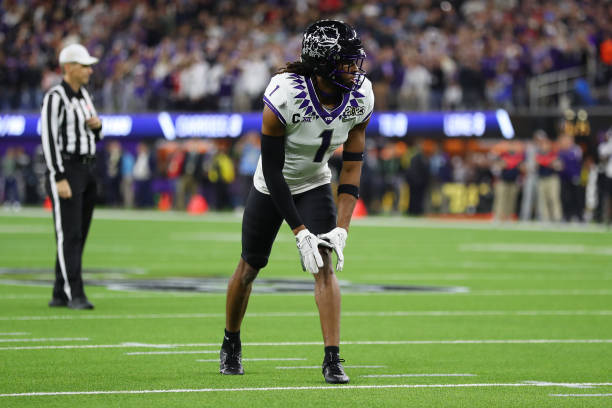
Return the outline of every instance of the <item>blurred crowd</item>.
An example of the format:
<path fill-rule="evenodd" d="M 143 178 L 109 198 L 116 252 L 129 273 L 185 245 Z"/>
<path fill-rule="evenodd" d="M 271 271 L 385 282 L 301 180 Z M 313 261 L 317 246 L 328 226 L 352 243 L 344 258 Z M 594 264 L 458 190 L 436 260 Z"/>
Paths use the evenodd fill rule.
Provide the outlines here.
<path fill-rule="evenodd" d="M 553 138 L 542 130 L 536 131 L 532 138 L 524 141 L 485 141 L 449 139 L 444 141 L 425 139 L 412 142 L 400 139 L 368 138 L 360 188 L 360 197 L 368 214 L 444 215 L 453 214 L 490 217 L 497 221 L 508 221 L 517 219 L 550 222 L 610 222 L 612 214 L 612 129 L 602 135 L 592 151 L 577 143 L 573 135 L 563 129 Z M 223 211 L 241 211 L 251 186 L 260 154 L 259 136 L 257 132 L 249 132 L 236 139 L 192 139 L 181 142 L 120 142 L 116 140 L 103 141 L 97 153 L 98 193 L 100 204 L 112 207 L 186 210 L 200 212 L 208 208 Z M 0 200 L 6 209 L 19 209 L 23 203 L 40 205 L 45 199 L 44 180 L 46 167 L 40 145 L 29 154 L 23 147 L 8 147 L 0 159 Z M 342 164 L 341 153 L 338 149 L 330 160 L 333 184 L 337 183 Z"/>
<path fill-rule="evenodd" d="M 325 17 L 341 18 L 355 26 L 363 39 L 368 55 L 366 66 L 376 94 L 376 110 L 411 110 L 498 107 L 523 107 L 529 105 L 528 79 L 535 75 L 594 62 L 596 76 L 576 90 L 574 104 L 612 104 L 612 2 L 604 0 L 533 1 L 529 0 L 394 0 L 380 2 L 331 0 L 286 1 L 138 0 L 131 1 L 89 0 L 2 0 L 0 15 L 0 110 L 39 110 L 44 92 L 61 79 L 57 61 L 58 51 L 69 42 L 82 42 L 100 60 L 90 86 L 100 110 L 107 113 L 170 110 L 248 111 L 261 109 L 261 95 L 271 75 L 287 62 L 299 58 L 302 30 L 311 22 Z"/>

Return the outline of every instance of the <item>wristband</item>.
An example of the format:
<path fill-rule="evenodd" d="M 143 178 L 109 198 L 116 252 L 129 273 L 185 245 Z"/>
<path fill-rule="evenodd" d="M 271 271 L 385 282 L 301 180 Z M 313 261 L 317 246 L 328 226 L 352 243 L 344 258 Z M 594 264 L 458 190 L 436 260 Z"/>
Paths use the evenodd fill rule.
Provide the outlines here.
<path fill-rule="evenodd" d="M 343 151 L 342 156 L 343 161 L 363 161 L 364 156 L 363 152 L 351 152 Z"/>
<path fill-rule="evenodd" d="M 352 195 L 353 196 L 358 199 L 359 197 L 359 187 L 351 184 L 342 184 L 338 186 L 338 189 L 337 194 L 339 195 L 343 193 Z"/>

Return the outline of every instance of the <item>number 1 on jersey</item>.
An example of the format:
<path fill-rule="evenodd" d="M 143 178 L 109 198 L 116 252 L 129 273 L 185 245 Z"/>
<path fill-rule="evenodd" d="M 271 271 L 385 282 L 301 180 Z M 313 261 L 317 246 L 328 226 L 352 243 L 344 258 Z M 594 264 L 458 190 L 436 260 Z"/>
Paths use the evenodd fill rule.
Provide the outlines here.
<path fill-rule="evenodd" d="M 322 138 L 322 142 L 321 145 L 318 149 L 314 158 L 314 162 L 322 162 L 323 159 L 326 152 L 330 145 L 331 139 L 333 133 L 333 129 L 326 129 L 318 136 Z"/>

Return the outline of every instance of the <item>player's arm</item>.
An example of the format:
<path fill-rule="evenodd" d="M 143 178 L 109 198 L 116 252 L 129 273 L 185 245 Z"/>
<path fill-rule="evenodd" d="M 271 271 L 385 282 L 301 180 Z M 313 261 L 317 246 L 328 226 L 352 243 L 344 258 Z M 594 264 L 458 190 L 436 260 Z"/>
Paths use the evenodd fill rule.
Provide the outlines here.
<path fill-rule="evenodd" d="M 358 189 L 359 189 L 365 144 L 365 131 L 370 119 L 367 121 L 359 124 L 352 128 L 344 145 L 342 170 L 339 177 L 338 200 L 338 213 L 337 226 L 343 228 L 348 232 L 352 214 L 358 198 Z"/>
<path fill-rule="evenodd" d="M 296 235 L 301 230 L 305 228 L 294 203 L 290 190 L 282 173 L 285 159 L 285 127 L 269 107 L 265 104 L 263 112 L 261 149 L 262 161 L 262 167 L 265 181 L 273 201 L 278 210 L 287 222 Z"/>
<path fill-rule="evenodd" d="M 345 246 L 352 214 L 358 198 L 358 193 L 360 182 L 362 164 L 365 145 L 365 130 L 370 119 L 352 128 L 344 145 L 343 156 L 343 164 L 339 179 L 338 196 L 338 209 L 337 226 L 332 230 L 324 234 L 320 234 L 319 238 L 330 243 L 337 256 L 336 271 L 343 271 L 344 259 L 343 251 Z"/>
<path fill-rule="evenodd" d="M 293 231 L 296 237 L 296 242 L 300 255 L 303 269 L 315 274 L 324 264 L 318 249 L 318 245 L 323 243 L 304 226 L 293 200 L 290 190 L 282 173 L 285 159 L 285 127 L 271 109 L 266 105 L 263 112 L 261 153 L 264 178 L 273 202 Z"/>

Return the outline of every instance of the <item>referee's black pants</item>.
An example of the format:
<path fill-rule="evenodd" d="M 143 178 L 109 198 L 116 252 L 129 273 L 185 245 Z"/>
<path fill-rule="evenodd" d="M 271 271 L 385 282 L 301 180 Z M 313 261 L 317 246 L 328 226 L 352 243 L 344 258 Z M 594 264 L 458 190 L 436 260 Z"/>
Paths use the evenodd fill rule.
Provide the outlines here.
<path fill-rule="evenodd" d="M 55 282 L 53 290 L 53 297 L 68 300 L 85 297 L 82 276 L 82 255 L 92 218 L 96 197 L 95 160 L 80 160 L 64 161 L 65 175 L 72 191 L 72 197 L 68 199 L 60 198 L 55 183 L 48 173 L 46 181 L 47 192 L 51 198 L 56 242 Z"/>

